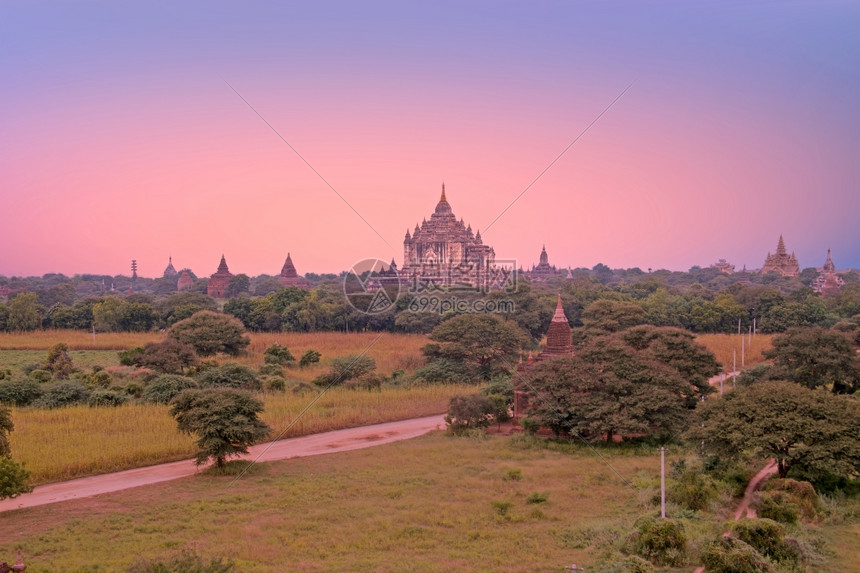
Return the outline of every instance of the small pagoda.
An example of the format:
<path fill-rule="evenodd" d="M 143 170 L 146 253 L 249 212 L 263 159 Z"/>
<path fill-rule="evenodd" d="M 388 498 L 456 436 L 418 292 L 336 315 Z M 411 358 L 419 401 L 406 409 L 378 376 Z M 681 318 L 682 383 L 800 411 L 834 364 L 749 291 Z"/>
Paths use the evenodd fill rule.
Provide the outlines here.
<path fill-rule="evenodd" d="M 233 276 L 229 270 L 223 253 L 219 265 L 216 272 L 210 276 L 207 289 L 207 294 L 214 298 L 225 298 L 227 289 L 229 285 L 230 280 Z"/>
<path fill-rule="evenodd" d="M 293 263 L 289 251 L 288 254 L 278 279 L 279 283 L 285 287 L 289 287 L 291 286 L 308 289 L 309 285 L 303 277 L 299 276 Z"/>
<path fill-rule="evenodd" d="M 540 254 L 538 265 L 534 266 L 528 271 L 524 273 L 529 280 L 536 281 L 545 281 L 552 277 L 559 276 L 560 274 L 559 270 L 554 266 L 549 264 L 546 249 L 544 245 Z"/>
<path fill-rule="evenodd" d="M 530 353 L 525 364 L 521 359 L 517 369 L 517 381 L 514 392 L 513 419 L 515 423 L 526 414 L 529 398 L 527 380 L 527 374 L 534 363 L 556 358 L 575 355 L 575 351 L 572 342 L 572 331 L 564 311 L 560 295 L 558 296 L 556 309 L 546 335 L 546 344 L 542 352 L 535 358 Z"/>
<path fill-rule="evenodd" d="M 827 257 L 823 267 L 819 271 L 819 275 L 810 285 L 813 290 L 823 296 L 834 296 L 838 295 L 844 285 L 844 279 L 837 274 L 835 264 L 833 263 L 830 249 L 828 249 Z"/>
<path fill-rule="evenodd" d="M 172 263 L 172 257 L 173 256 L 169 257 L 169 262 L 163 273 L 163 278 L 172 278 L 177 276 L 178 274 Z"/>
<path fill-rule="evenodd" d="M 194 284 L 194 280 L 191 273 L 188 269 L 183 269 L 179 274 L 177 281 L 177 291 L 183 291 L 190 290 Z"/>

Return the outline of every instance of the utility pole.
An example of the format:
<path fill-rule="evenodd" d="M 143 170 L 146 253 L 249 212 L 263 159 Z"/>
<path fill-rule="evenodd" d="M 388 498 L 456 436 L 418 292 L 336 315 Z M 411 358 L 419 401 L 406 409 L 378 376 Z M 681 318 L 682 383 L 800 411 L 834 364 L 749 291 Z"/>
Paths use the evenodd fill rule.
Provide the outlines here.
<path fill-rule="evenodd" d="M 666 518 L 665 507 L 665 447 L 660 447 L 661 455 L 661 518 Z"/>

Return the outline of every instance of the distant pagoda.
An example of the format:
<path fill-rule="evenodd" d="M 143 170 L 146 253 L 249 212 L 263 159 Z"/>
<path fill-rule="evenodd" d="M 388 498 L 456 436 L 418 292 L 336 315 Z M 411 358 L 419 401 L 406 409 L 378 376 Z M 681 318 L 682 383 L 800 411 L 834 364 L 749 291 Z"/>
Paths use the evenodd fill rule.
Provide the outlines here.
<path fill-rule="evenodd" d="M 837 274 L 835 265 L 832 260 L 830 248 L 828 250 L 827 257 L 823 267 L 819 271 L 819 275 L 810 285 L 813 290 L 824 296 L 834 296 L 838 295 L 844 285 L 844 279 Z"/>
<path fill-rule="evenodd" d="M 531 270 L 525 272 L 524 274 L 529 280 L 536 281 L 544 281 L 552 277 L 558 276 L 561 274 L 555 266 L 551 266 L 548 261 L 548 256 L 544 245 L 540 254 L 539 264 L 535 266 L 532 266 Z"/>
<path fill-rule="evenodd" d="M 172 257 L 173 256 L 169 257 L 169 262 L 163 273 L 163 278 L 169 278 L 176 277 L 178 273 L 177 272 L 172 263 Z"/>
<path fill-rule="evenodd" d="M 177 290 L 180 291 L 190 290 L 194 284 L 194 280 L 189 269 L 185 269 L 180 272 L 177 281 Z"/>
<path fill-rule="evenodd" d="M 730 264 L 724 259 L 719 259 L 717 263 L 712 264 L 711 267 L 718 270 L 722 273 L 727 274 L 734 274 L 735 265 Z"/>
<path fill-rule="evenodd" d="M 225 298 L 227 289 L 229 285 L 230 280 L 233 276 L 229 270 L 224 255 L 222 255 L 219 266 L 216 272 L 210 276 L 207 289 L 208 295 L 215 298 Z"/>
<path fill-rule="evenodd" d="M 289 251 L 288 254 L 279 276 L 278 280 L 282 286 L 287 287 L 292 286 L 302 288 L 309 288 L 307 281 L 302 277 L 299 276 L 293 263 Z"/>
<path fill-rule="evenodd" d="M 800 273 L 800 268 L 794 252 L 788 256 L 782 235 L 780 235 L 776 253 L 772 255 L 769 251 L 767 255 L 764 265 L 761 270 L 762 275 L 771 272 L 776 272 L 786 277 L 797 277 Z"/>

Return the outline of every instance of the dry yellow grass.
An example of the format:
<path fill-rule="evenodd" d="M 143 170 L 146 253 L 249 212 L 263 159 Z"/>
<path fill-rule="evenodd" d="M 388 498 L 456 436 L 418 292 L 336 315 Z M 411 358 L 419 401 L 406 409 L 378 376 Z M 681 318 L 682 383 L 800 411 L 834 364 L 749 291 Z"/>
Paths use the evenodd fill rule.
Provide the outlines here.
<path fill-rule="evenodd" d="M 0 333 L 0 350 L 47 350 L 56 343 L 64 342 L 73 350 L 122 350 L 138 346 L 142 346 L 148 342 L 156 342 L 161 340 L 165 337 L 165 333 L 96 333 L 80 330 L 69 330 L 50 329 L 21 333 Z"/>
<path fill-rule="evenodd" d="M 742 356 L 741 337 L 737 335 L 715 334 L 702 334 L 697 336 L 697 340 L 713 352 L 723 367 L 723 372 L 731 372 L 733 364 L 733 352 L 736 351 L 737 369 L 747 368 L 764 361 L 763 351 L 771 348 L 772 335 L 762 334 L 757 334 L 750 339 L 747 335 L 742 336 L 745 347 L 743 354 L 743 367 L 742 363 Z"/>
<path fill-rule="evenodd" d="M 180 434 L 166 406 L 146 404 L 130 404 L 115 408 L 76 406 L 52 410 L 36 409 L 14 409 L 12 414 L 15 430 L 10 436 L 15 459 L 24 463 L 31 472 L 33 483 L 39 484 L 189 458 L 196 452 L 192 437 Z M 393 388 L 375 392 L 334 389 L 326 393 L 297 420 L 298 415 L 314 400 L 316 395 L 269 394 L 264 396 L 265 411 L 262 417 L 273 429 L 272 437 L 292 437 L 338 429 L 441 413 L 445 411 L 452 395 L 475 392 L 472 386 L 437 386 L 411 389 Z"/>

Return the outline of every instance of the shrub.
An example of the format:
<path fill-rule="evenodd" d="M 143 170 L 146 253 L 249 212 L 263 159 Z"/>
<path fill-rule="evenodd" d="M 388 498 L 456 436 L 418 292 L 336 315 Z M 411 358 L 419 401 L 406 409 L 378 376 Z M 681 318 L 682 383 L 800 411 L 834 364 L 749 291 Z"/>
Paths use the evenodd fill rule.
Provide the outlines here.
<path fill-rule="evenodd" d="M 167 404 L 177 395 L 186 389 L 199 387 L 193 379 L 178 375 L 165 374 L 158 377 L 154 380 L 143 390 L 142 397 L 145 401 L 153 403 Z"/>
<path fill-rule="evenodd" d="M 133 397 L 140 397 L 144 390 L 144 386 L 137 382 L 132 382 L 127 384 L 125 388 L 125 392 L 129 395 Z"/>
<path fill-rule="evenodd" d="M 34 405 L 45 408 L 57 408 L 76 404 L 86 402 L 91 394 L 89 390 L 83 383 L 72 381 L 59 381 L 46 386 L 43 394 L 39 399 L 34 402 Z"/>
<path fill-rule="evenodd" d="M 197 382 L 201 388 L 218 387 L 234 388 L 248 390 L 257 391 L 262 389 L 262 385 L 260 380 L 256 373 L 250 368 L 234 363 L 228 363 L 223 365 L 208 369 L 196 377 Z"/>
<path fill-rule="evenodd" d="M 143 347 L 136 347 L 118 353 L 121 365 L 130 366 L 135 365 L 138 357 L 142 355 L 144 351 Z"/>
<path fill-rule="evenodd" d="M 120 406 L 128 401 L 128 395 L 109 390 L 96 390 L 91 393 L 88 402 L 89 407 L 108 406 Z"/>
<path fill-rule="evenodd" d="M 677 566 L 683 564 L 686 548 L 686 537 L 683 526 L 680 522 L 670 519 L 656 519 L 652 517 L 647 517 L 638 519 L 635 525 L 636 529 L 628 538 L 625 546 L 628 551 L 650 560 L 653 564 L 668 566 Z"/>
<path fill-rule="evenodd" d="M 172 557 L 166 560 L 140 560 L 129 569 L 129 573 L 230 573 L 236 570 L 234 561 L 225 561 L 221 558 L 212 558 L 206 562 L 200 555 L 192 551 L 185 550 L 180 555 Z"/>
<path fill-rule="evenodd" d="M 264 361 L 266 364 L 287 365 L 295 362 L 295 358 L 288 348 L 277 343 L 276 343 L 266 349 L 264 353 Z"/>
<path fill-rule="evenodd" d="M 764 518 L 742 520 L 732 525 L 731 531 L 734 536 L 753 547 L 760 553 L 777 561 L 797 561 L 800 557 L 796 547 L 786 543 L 784 539 L 784 527 L 775 521 Z"/>
<path fill-rule="evenodd" d="M 42 388 L 36 381 L 26 378 L 17 378 L 0 382 L 0 403 L 3 403 L 21 407 L 29 405 L 44 394 Z"/>
<path fill-rule="evenodd" d="M 284 370 L 280 365 L 276 364 L 265 364 L 259 367 L 259 372 L 261 375 L 274 376 L 283 376 Z"/>
<path fill-rule="evenodd" d="M 818 516 L 821 510 L 821 502 L 812 484 L 806 481 L 801 481 L 785 478 L 787 479 L 773 479 L 768 481 L 764 488 L 765 492 L 783 492 L 789 502 L 796 506 L 802 516 L 807 519 L 813 519 Z"/>
<path fill-rule="evenodd" d="M 316 363 L 320 361 L 322 354 L 312 349 L 308 349 L 302 356 L 299 363 L 300 368 L 304 368 Z"/>
<path fill-rule="evenodd" d="M 308 383 L 300 381 L 291 387 L 290 390 L 294 395 L 302 395 L 308 393 L 316 393 L 317 389 L 312 385 Z"/>
<path fill-rule="evenodd" d="M 95 372 L 88 377 L 88 381 L 90 385 L 102 388 L 106 388 L 110 387 L 113 382 L 111 375 L 107 372 L 103 370 L 100 370 Z"/>
<path fill-rule="evenodd" d="M 687 468 L 678 464 L 679 472 L 676 472 L 676 478 L 671 482 L 667 492 L 667 498 L 672 502 L 692 511 L 700 511 L 708 508 L 710 504 L 718 495 L 718 491 L 713 479 L 703 473 L 697 468 Z"/>
<path fill-rule="evenodd" d="M 512 469 L 507 470 L 507 471 L 503 477 L 503 480 L 510 481 L 521 481 L 523 477 L 521 469 L 516 468 Z"/>
<path fill-rule="evenodd" d="M 477 394 L 468 396 L 456 396 L 451 399 L 448 412 L 444 418 L 450 432 L 456 435 L 462 434 L 466 430 L 472 428 L 485 428 L 491 423 L 495 406 L 491 400 L 485 396 Z"/>
<path fill-rule="evenodd" d="M 526 417 L 519 420 L 520 424 L 527 434 L 531 435 L 535 435 L 538 431 L 540 427 L 540 421 L 534 418 Z"/>
<path fill-rule="evenodd" d="M 446 358 L 438 358 L 431 361 L 416 370 L 412 377 L 413 384 L 453 384 L 467 382 L 477 382 L 480 378 L 473 369 L 459 361 Z"/>
<path fill-rule="evenodd" d="M 55 377 L 60 380 L 67 379 L 73 370 L 73 366 L 72 359 L 69 353 L 69 349 L 67 344 L 60 342 L 51 347 L 48 353 L 44 369 L 52 372 Z"/>
<path fill-rule="evenodd" d="M 266 376 L 263 380 L 263 388 L 268 391 L 273 392 L 284 392 L 286 388 L 286 381 L 283 377 L 279 376 Z"/>
<path fill-rule="evenodd" d="M 35 369 L 30 371 L 28 375 L 29 377 L 37 382 L 42 383 L 46 383 L 51 381 L 53 377 L 52 373 L 50 371 L 42 369 Z"/>
<path fill-rule="evenodd" d="M 797 522 L 799 514 L 799 507 L 791 501 L 790 497 L 783 492 L 775 491 L 777 492 L 762 492 L 758 497 L 758 504 L 757 515 L 762 518 L 770 519 L 778 522 L 792 524 Z"/>
<path fill-rule="evenodd" d="M 528 504 L 539 504 L 546 503 L 548 499 L 548 492 L 533 492 L 527 497 L 526 502 Z"/>
<path fill-rule="evenodd" d="M 733 537 L 720 537 L 704 547 L 701 556 L 701 560 L 708 573 L 776 573 L 771 562 L 748 544 Z"/>

